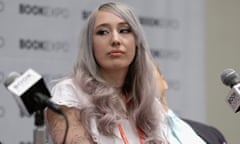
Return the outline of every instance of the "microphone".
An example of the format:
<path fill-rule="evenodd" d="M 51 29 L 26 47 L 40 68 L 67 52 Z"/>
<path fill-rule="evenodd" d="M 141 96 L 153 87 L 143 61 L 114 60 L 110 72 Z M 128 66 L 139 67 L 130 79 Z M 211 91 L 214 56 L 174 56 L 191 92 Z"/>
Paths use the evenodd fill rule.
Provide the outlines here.
<path fill-rule="evenodd" d="M 228 95 L 227 94 L 226 101 L 230 106 L 235 113 L 238 113 L 236 112 L 240 111 L 240 84 L 239 75 L 235 70 L 228 68 L 229 69 L 225 69 L 221 75 L 221 79 L 224 85 L 229 86 L 231 88 Z"/>
<path fill-rule="evenodd" d="M 41 75 L 31 69 L 29 69 L 21 75 L 19 73 L 15 72 L 10 73 L 9 75 L 4 82 L 5 86 L 14 97 L 20 109 L 24 116 L 29 116 L 33 114 L 35 112 L 40 110 L 44 110 L 45 107 L 49 107 L 51 109 L 55 112 L 61 114 L 63 114 L 62 110 L 55 104 L 48 99 L 52 96 L 50 96 L 50 92 L 49 92 Z"/>
<path fill-rule="evenodd" d="M 35 112 L 35 124 L 37 127 L 34 131 L 34 144 L 45 144 L 46 134 L 45 136 L 44 120 L 44 116 L 43 111 L 46 106 L 55 112 L 63 116 L 66 122 L 66 128 L 63 140 L 63 144 L 65 144 L 66 139 L 69 127 L 69 123 L 66 115 L 59 107 L 59 106 L 49 100 L 51 96 L 43 79 L 42 76 L 33 70 L 29 69 L 21 75 L 19 73 L 15 72 L 10 73 L 9 75 L 4 82 L 5 86 L 14 97 L 20 109 L 24 116 L 29 116 Z"/>

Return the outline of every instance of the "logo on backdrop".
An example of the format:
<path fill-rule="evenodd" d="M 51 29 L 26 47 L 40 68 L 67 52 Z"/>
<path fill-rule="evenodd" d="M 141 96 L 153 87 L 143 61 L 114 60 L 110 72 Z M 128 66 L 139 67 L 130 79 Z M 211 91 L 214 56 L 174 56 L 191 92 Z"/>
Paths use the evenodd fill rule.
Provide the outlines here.
<path fill-rule="evenodd" d="M 26 4 L 20 3 L 19 6 L 19 14 L 26 15 L 40 16 L 56 18 L 62 18 L 66 19 L 70 17 L 70 12 L 68 8 L 56 7 L 45 6 L 35 5 Z"/>
<path fill-rule="evenodd" d="M 0 36 L 0 48 L 3 48 L 5 44 L 5 42 L 4 37 Z"/>
<path fill-rule="evenodd" d="M 144 17 L 140 16 L 139 19 L 140 23 L 144 26 L 158 27 L 165 28 L 177 29 L 179 26 L 179 24 L 178 20 L 174 19 L 164 18 L 160 18 L 148 17 Z"/>
<path fill-rule="evenodd" d="M 91 13 L 91 11 L 85 10 L 83 10 L 82 13 L 82 19 L 84 20 L 88 18 L 88 17 Z"/>
<path fill-rule="evenodd" d="M 3 12 L 4 10 L 4 5 L 3 1 L 0 1 L 0 12 Z"/>
<path fill-rule="evenodd" d="M 19 144 L 34 144 L 32 142 L 28 142 L 27 140 L 27 142 L 23 141 L 20 141 Z"/>
<path fill-rule="evenodd" d="M 68 52 L 70 48 L 70 44 L 68 42 L 64 41 L 57 41 L 43 40 L 27 39 L 20 38 L 19 41 L 19 48 L 22 50 L 33 50 L 38 51 L 55 52 L 64 52 L 62 53 Z"/>
<path fill-rule="evenodd" d="M 179 60 L 181 56 L 179 51 L 177 50 L 161 49 L 151 49 L 151 52 L 154 58 L 155 57 L 161 59 L 167 60 L 171 60 L 175 61 Z"/>
<path fill-rule="evenodd" d="M 180 25 L 178 20 L 177 19 L 161 18 L 147 17 L 140 16 L 139 19 L 140 23 L 144 26 L 158 27 L 165 28 L 177 29 L 179 26 Z M 87 10 L 83 10 L 82 13 L 82 18 L 83 20 L 87 19 L 88 15 L 89 16 L 91 12 L 89 9 L 89 11 Z"/>

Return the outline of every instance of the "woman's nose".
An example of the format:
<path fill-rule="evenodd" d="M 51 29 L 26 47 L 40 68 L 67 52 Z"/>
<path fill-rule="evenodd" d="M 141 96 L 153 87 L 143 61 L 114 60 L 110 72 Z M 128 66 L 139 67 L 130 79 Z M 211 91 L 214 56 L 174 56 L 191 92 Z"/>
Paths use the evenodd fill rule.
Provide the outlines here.
<path fill-rule="evenodd" d="M 119 46 L 121 43 L 121 39 L 119 33 L 117 31 L 113 31 L 115 32 L 112 32 L 112 42 L 111 40 L 112 46 Z"/>

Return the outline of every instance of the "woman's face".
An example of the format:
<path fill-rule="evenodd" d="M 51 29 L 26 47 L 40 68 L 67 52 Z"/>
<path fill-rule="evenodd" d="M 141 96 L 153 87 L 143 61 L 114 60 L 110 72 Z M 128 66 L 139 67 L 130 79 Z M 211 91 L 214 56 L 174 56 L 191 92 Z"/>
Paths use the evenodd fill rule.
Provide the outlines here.
<path fill-rule="evenodd" d="M 109 12 L 103 11 L 99 11 L 96 15 L 96 19 L 94 27 L 93 38 L 93 50 L 95 58 L 100 67 L 102 71 L 109 70 L 116 70 L 127 69 L 133 60 L 135 55 L 136 47 L 135 37 L 133 32 L 129 25 L 126 21 L 119 17 Z"/>

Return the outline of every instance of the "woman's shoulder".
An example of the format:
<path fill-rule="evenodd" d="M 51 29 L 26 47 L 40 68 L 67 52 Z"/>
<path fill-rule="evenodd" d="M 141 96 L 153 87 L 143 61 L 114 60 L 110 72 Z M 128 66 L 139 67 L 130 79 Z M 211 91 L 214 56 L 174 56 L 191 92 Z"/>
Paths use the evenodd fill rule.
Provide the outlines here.
<path fill-rule="evenodd" d="M 61 92 L 76 91 L 77 89 L 77 88 L 74 83 L 72 78 L 66 78 L 59 80 L 55 81 L 55 82 L 51 89 L 51 93 L 53 93 L 53 94 L 57 92 Z"/>
<path fill-rule="evenodd" d="M 84 93 L 82 89 L 75 84 L 73 79 L 71 78 L 67 78 L 59 81 L 52 87 L 51 92 L 52 97 L 51 99 L 55 102 L 60 105 L 64 105 L 70 107 L 82 108 L 85 104 L 89 104 L 89 98 L 86 93 Z"/>
<path fill-rule="evenodd" d="M 55 83 L 54 87 L 65 85 L 74 85 L 73 80 L 72 78 L 68 77 L 66 78 L 60 79 L 55 81 Z"/>

